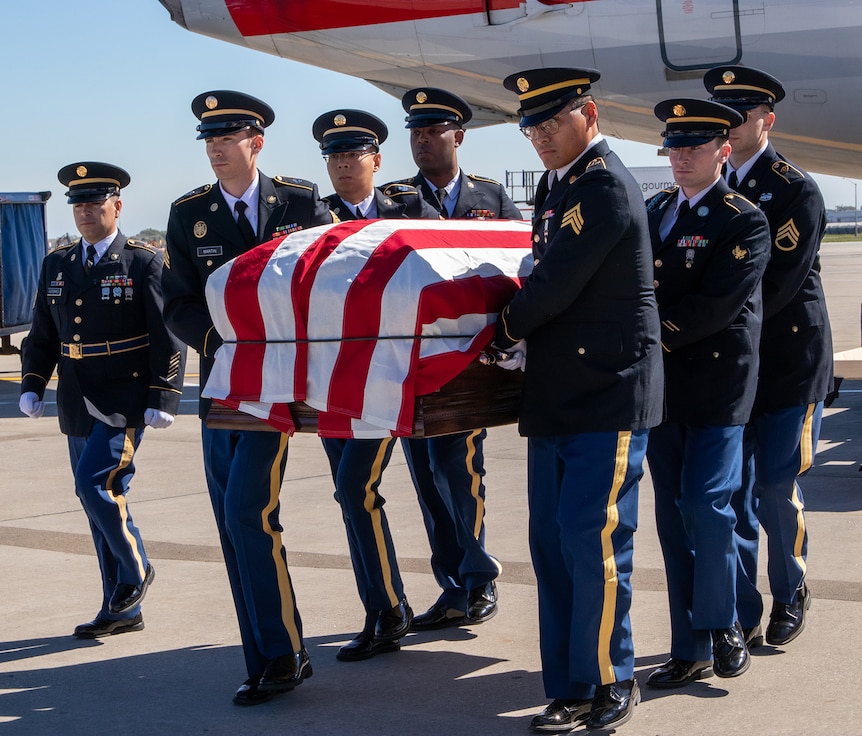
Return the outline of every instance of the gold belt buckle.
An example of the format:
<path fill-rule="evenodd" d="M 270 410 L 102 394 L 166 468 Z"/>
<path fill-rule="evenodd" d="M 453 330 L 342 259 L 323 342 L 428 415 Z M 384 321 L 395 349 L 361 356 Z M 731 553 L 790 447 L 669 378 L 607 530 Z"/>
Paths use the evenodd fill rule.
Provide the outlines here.
<path fill-rule="evenodd" d="M 81 343 L 72 343 L 68 345 L 69 349 L 69 357 L 74 360 L 79 360 L 83 358 L 83 352 Z"/>

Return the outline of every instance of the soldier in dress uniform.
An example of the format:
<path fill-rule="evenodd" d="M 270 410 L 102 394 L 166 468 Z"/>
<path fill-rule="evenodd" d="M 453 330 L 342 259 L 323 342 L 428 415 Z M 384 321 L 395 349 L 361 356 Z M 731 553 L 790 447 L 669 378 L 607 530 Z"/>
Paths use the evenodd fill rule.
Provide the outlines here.
<path fill-rule="evenodd" d="M 742 483 L 742 433 L 751 411 L 756 390 L 761 320 L 760 282 L 769 257 L 767 220 L 753 204 L 729 188 L 720 173 L 730 154 L 729 131 L 743 122 L 739 112 L 706 100 L 674 99 L 657 104 L 654 114 L 667 125 L 663 134 L 677 186 L 656 195 L 647 202 L 654 255 L 655 286 L 661 319 L 666 382 L 664 422 L 650 433 L 647 456 L 653 480 L 657 529 L 665 561 L 672 632 L 670 659 L 650 674 L 647 685 L 663 688 L 681 687 L 714 671 L 719 677 L 735 677 L 748 670 L 750 659 L 735 607 L 736 550 L 731 499 Z"/>
<path fill-rule="evenodd" d="M 325 198 L 333 212 L 342 220 L 384 218 L 438 219 L 438 210 L 428 204 L 416 188 L 407 184 L 393 183 L 383 188 L 374 187 L 374 175 L 381 166 L 380 145 L 388 138 L 388 128 L 380 118 L 366 111 L 347 109 L 331 110 L 319 116 L 313 124 L 313 136 L 319 143 L 335 193 Z"/>
<path fill-rule="evenodd" d="M 633 539 L 637 523 L 638 490 L 649 429 L 661 421 L 662 375 L 658 313 L 653 291 L 649 234 L 641 189 L 599 132 L 597 107 L 590 90 L 600 75 L 595 69 L 550 68 L 529 70 L 506 77 L 503 85 L 519 97 L 521 131 L 529 139 L 547 170 L 537 186 L 533 230 L 534 270 L 498 318 L 494 345 L 511 354 L 502 366 L 526 371 L 518 430 L 528 438 L 528 486 L 530 547 L 538 585 L 540 642 L 545 693 L 554 700 L 530 722 L 533 731 L 569 731 L 586 719 L 588 729 L 614 729 L 629 720 L 640 697 L 635 675 L 630 616 Z"/>
<path fill-rule="evenodd" d="M 772 244 L 770 260 L 763 278 L 763 321 L 758 388 L 752 418 L 744 433 L 743 487 L 733 498 L 740 564 L 737 580 L 737 605 L 740 620 L 750 647 L 762 644 L 763 599 L 757 589 L 758 530 L 761 524 L 768 535 L 768 574 L 773 603 L 765 641 L 783 646 L 801 634 L 811 596 L 805 583 L 807 543 L 803 496 L 796 478 L 811 467 L 817 447 L 824 401 L 832 389 L 832 344 L 830 324 L 820 275 L 819 248 L 826 224 L 824 200 L 813 178 L 780 155 L 767 138 L 775 123 L 774 105 L 785 96 L 781 82 L 763 71 L 739 66 L 722 66 L 709 71 L 703 81 L 713 100 L 729 106 L 741 113 L 746 121 L 730 132 L 732 149 L 726 170 L 728 184 L 760 207 L 769 221 Z"/>
<path fill-rule="evenodd" d="M 185 347 L 169 333 L 162 318 L 161 253 L 147 244 L 124 236 L 117 227 L 122 207 L 121 190 L 131 182 L 128 172 L 111 164 L 88 161 L 67 165 L 58 172 L 59 181 L 69 188 L 66 194 L 82 239 L 52 252 L 43 260 L 30 332 L 22 346 L 21 411 L 34 418 L 42 417 L 44 393 L 55 367 L 58 373 L 57 402 L 60 430 L 67 438 L 76 491 L 89 521 L 101 572 L 103 596 L 101 607 L 94 620 L 76 627 L 75 637 L 91 639 L 144 629 L 141 602 L 155 575 L 126 499 L 135 470 L 134 457 L 146 427 L 169 428 L 178 410 L 184 377 Z"/>
<path fill-rule="evenodd" d="M 418 496 L 432 552 L 431 565 L 442 593 L 427 611 L 415 617 L 413 624 L 415 631 L 483 623 L 497 613 L 497 593 L 495 581 L 501 570 L 500 563 L 485 550 L 485 500 L 483 444 L 487 431 L 480 429 L 427 439 L 403 439 L 402 445 Z M 455 219 L 521 219 L 522 215 L 497 181 L 462 172 L 458 162 L 457 151 L 464 139 L 464 126 L 472 117 L 472 110 L 466 101 L 446 90 L 424 87 L 409 90 L 402 98 L 414 161 L 420 169 L 416 176 L 395 183 L 417 187 L 425 199 L 440 212 L 441 217 Z"/>
<path fill-rule="evenodd" d="M 171 205 L 167 231 L 167 250 L 163 280 L 166 320 L 170 330 L 200 353 L 201 387 L 205 386 L 222 339 L 215 330 L 205 299 L 205 285 L 210 274 L 229 260 L 274 237 L 335 220 L 313 182 L 295 178 L 269 177 L 257 170 L 257 159 L 264 143 L 264 129 L 275 120 L 271 106 L 250 95 L 224 89 L 199 94 L 192 102 L 192 111 L 200 121 L 197 129 L 218 182 L 188 192 Z M 209 428 L 204 421 L 202 432 L 205 472 L 240 627 L 248 677 L 233 697 L 238 705 L 256 705 L 293 688 L 312 675 L 282 541 L 278 497 L 286 465 L 288 440 L 285 434 L 250 430 Z M 199 405 L 200 418 L 205 420 L 210 402 L 202 398 Z"/>
<path fill-rule="evenodd" d="M 339 650 L 337 658 L 342 661 L 357 661 L 400 649 L 400 639 L 409 631 L 413 615 L 406 598 L 384 507 L 385 501 L 378 489 L 393 448 L 392 437 L 383 439 L 322 439 L 336 488 L 335 498 L 340 503 L 359 594 L 366 613 L 363 628 L 355 638 Z M 384 122 L 372 114 L 360 110 L 340 109 L 324 113 L 315 120 L 312 131 L 320 146 L 335 193 L 326 198 L 334 212 L 342 219 L 400 218 L 439 219 L 438 211 L 426 203 L 415 187 L 393 183 L 382 189 L 374 187 L 373 178 L 381 163 L 380 144 L 387 139 L 388 130 Z"/>

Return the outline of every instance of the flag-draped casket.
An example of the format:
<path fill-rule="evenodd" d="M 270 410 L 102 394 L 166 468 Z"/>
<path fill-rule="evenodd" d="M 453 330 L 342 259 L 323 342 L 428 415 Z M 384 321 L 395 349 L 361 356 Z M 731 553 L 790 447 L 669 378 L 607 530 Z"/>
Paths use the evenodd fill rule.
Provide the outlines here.
<path fill-rule="evenodd" d="M 225 339 L 203 393 L 221 404 L 261 419 L 277 429 L 292 433 L 297 426 L 290 408 L 306 405 L 316 411 L 316 429 L 323 437 L 415 436 L 416 397 L 434 394 L 473 364 L 469 371 L 484 371 L 477 384 L 493 387 L 504 370 L 474 364 L 479 352 L 492 338 L 495 319 L 532 268 L 529 224 L 519 221 L 482 221 L 358 220 L 303 230 L 254 248 L 216 270 L 207 281 L 206 296 L 217 332 Z M 463 418 L 463 429 L 484 424 L 470 421 L 470 416 Z"/>

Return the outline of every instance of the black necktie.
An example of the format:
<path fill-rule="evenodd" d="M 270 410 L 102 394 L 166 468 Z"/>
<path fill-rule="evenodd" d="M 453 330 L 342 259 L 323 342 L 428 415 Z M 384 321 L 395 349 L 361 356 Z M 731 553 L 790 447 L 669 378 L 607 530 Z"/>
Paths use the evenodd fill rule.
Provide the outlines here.
<path fill-rule="evenodd" d="M 439 203 L 440 209 L 440 213 L 442 217 L 448 219 L 449 214 L 444 202 L 446 196 L 446 192 L 445 188 L 440 188 L 435 191 Z"/>
<path fill-rule="evenodd" d="M 86 249 L 86 258 L 84 262 L 84 271 L 85 275 L 89 275 L 90 270 L 91 270 L 95 263 L 96 253 L 95 245 L 89 244 Z"/>
<path fill-rule="evenodd" d="M 677 210 L 677 222 L 685 215 L 690 211 L 689 201 L 685 199 L 679 206 Z"/>
<path fill-rule="evenodd" d="M 728 179 L 728 184 L 730 188 L 734 190 L 738 190 L 739 183 L 736 171 L 732 171 Z"/>
<path fill-rule="evenodd" d="M 248 249 L 256 244 L 256 235 L 245 213 L 247 205 L 244 201 L 238 200 L 235 205 L 235 210 L 237 213 L 237 223 L 245 245 Z"/>

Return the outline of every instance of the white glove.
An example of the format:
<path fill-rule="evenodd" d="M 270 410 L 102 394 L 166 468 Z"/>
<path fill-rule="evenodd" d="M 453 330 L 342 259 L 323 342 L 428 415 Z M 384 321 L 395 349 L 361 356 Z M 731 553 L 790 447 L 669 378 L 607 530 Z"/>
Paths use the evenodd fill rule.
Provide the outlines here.
<path fill-rule="evenodd" d="M 496 365 L 506 370 L 519 370 L 524 371 L 526 359 L 526 342 L 522 339 L 511 347 L 501 352 L 509 356 L 504 359 L 496 361 Z"/>
<path fill-rule="evenodd" d="M 35 392 L 28 391 L 23 393 L 20 397 L 19 402 L 19 408 L 21 412 L 30 417 L 36 419 L 42 417 L 44 410 L 44 403 Z"/>
<path fill-rule="evenodd" d="M 154 428 L 157 429 L 170 427 L 174 421 L 174 416 L 158 409 L 148 408 L 145 411 L 144 416 L 145 424 Z"/>

